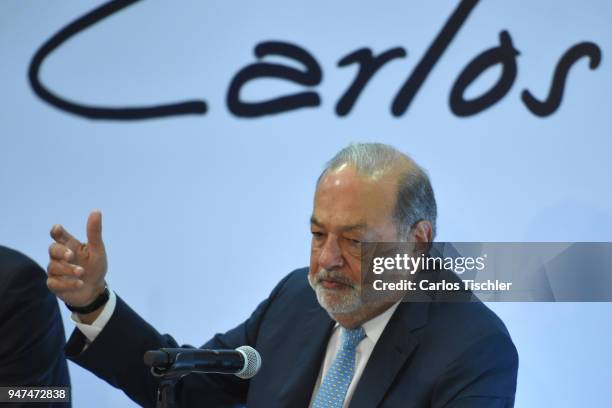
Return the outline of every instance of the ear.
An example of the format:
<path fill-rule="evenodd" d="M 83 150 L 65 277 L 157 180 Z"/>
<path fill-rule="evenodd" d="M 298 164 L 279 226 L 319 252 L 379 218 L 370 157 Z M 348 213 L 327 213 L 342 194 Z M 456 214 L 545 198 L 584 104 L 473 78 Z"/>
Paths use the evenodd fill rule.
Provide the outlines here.
<path fill-rule="evenodd" d="M 410 233 L 411 241 L 418 243 L 428 243 L 432 241 L 433 232 L 433 228 L 430 222 L 425 220 L 421 220 L 413 227 Z"/>

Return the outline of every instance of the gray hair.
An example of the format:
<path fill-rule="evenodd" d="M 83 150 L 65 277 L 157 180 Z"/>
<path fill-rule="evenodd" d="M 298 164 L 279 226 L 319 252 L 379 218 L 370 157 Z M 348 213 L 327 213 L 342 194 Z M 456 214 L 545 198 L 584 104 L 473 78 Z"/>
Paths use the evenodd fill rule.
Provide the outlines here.
<path fill-rule="evenodd" d="M 428 221 L 432 226 L 432 240 L 436 232 L 436 225 L 437 209 L 434 194 L 428 176 L 424 170 L 413 161 L 410 157 L 391 146 L 379 143 L 360 143 L 349 145 L 336 154 L 327 164 L 320 176 L 319 181 L 329 171 L 335 170 L 344 165 L 349 165 L 355 168 L 358 173 L 370 178 L 377 179 L 395 169 L 406 167 L 401 173 L 398 181 L 398 185 L 395 208 L 393 212 L 393 218 L 398 230 L 398 237 L 401 241 L 406 238 L 416 223 L 423 220 Z"/>

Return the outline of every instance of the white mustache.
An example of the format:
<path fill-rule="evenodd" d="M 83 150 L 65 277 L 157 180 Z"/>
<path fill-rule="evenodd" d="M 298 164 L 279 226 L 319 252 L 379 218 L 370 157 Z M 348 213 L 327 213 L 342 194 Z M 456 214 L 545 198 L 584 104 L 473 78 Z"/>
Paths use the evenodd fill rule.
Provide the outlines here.
<path fill-rule="evenodd" d="M 315 276 L 315 280 L 318 285 L 322 280 L 328 280 L 342 284 L 346 285 L 352 288 L 355 288 L 355 284 L 350 280 L 344 276 L 340 273 L 335 271 L 331 271 L 324 269 L 320 269 Z"/>

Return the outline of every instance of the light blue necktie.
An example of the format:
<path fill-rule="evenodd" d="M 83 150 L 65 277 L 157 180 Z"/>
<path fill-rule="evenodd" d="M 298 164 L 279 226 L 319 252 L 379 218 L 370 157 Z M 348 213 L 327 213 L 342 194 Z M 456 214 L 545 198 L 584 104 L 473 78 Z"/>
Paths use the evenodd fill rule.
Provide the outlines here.
<path fill-rule="evenodd" d="M 323 380 L 315 398 L 312 408 L 341 408 L 343 404 L 349 386 L 353 377 L 355 368 L 356 346 L 366 337 L 364 328 L 360 327 L 355 329 L 350 330 L 341 328 L 341 345 L 336 355 Z"/>

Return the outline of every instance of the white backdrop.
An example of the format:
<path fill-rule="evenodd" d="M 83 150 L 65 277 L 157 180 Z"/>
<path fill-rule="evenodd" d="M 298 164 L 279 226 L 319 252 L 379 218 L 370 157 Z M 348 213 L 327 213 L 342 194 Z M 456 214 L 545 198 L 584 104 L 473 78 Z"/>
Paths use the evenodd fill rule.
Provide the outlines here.
<path fill-rule="evenodd" d="M 610 114 L 611 69 L 607 58 L 612 48 L 612 6 L 606 1 L 483 1 L 477 4 L 428 76 L 405 113 L 397 118 L 390 110 L 393 99 L 456 7 L 459 1 L 415 2 L 310 1 L 306 2 L 140 1 L 70 38 L 42 62 L 39 79 L 52 93 L 82 105 L 124 107 L 162 104 L 186 100 L 206 100 L 207 113 L 130 121 L 88 119 L 54 107 L 34 94 L 26 76 L 32 58 L 41 45 L 70 22 L 103 3 L 99 1 L 2 1 L 0 7 L 0 243 L 21 250 L 46 266 L 50 226 L 59 222 L 82 238 L 88 211 L 99 207 L 104 213 L 104 235 L 110 259 L 108 281 L 112 288 L 161 332 L 172 333 L 180 342 L 199 345 L 215 333 L 240 323 L 283 275 L 308 263 L 309 243 L 308 221 L 315 181 L 326 160 L 350 141 L 381 141 L 405 151 L 429 171 L 439 205 L 439 241 L 612 241 L 612 214 Z M 517 407 L 608 407 L 612 360 L 609 304 L 492 304 L 492 308 L 505 320 L 519 350 L 520 365 Z M 246 101 L 260 101 L 307 90 L 319 93 L 321 105 L 257 118 L 238 117 L 230 111 L 225 99 L 232 79 L 243 68 L 258 61 L 252 52 L 258 43 L 271 40 L 291 43 L 307 50 L 321 67 L 322 81 L 310 88 L 278 79 L 262 79 L 246 84 L 241 95 Z M 452 112 L 448 101 L 453 84 L 468 63 L 485 50 L 497 46 L 505 29 L 518 52 L 516 78 L 504 98 L 478 114 L 461 118 Z M 339 59 L 364 46 L 379 54 L 393 47 L 404 47 L 408 56 L 386 63 L 368 83 L 348 116 L 338 117 L 334 106 L 357 74 L 357 66 L 337 67 Z M 550 117 L 535 116 L 520 99 L 525 88 L 541 101 L 547 97 L 556 65 L 569 48 L 587 40 L 601 51 L 601 64 L 590 70 L 587 58 L 579 59 L 569 70 L 561 104 Z M 127 397 L 71 363 L 74 407 L 134 406 Z M 467 89 L 466 98 L 478 97 L 494 85 L 503 70 L 496 64 Z M 297 61 L 267 56 L 265 60 L 303 69 Z M 73 330 L 67 312 L 63 309 L 67 333 Z"/>

